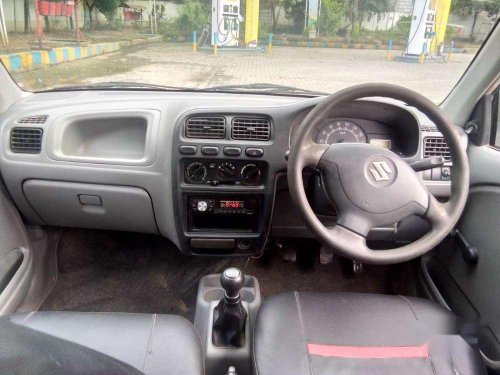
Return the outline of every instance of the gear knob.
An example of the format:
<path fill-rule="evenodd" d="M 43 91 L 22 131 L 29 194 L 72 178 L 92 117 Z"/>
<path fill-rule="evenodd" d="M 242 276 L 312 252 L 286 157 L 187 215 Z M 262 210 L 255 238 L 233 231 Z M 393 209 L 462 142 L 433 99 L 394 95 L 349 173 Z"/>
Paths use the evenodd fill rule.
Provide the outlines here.
<path fill-rule="evenodd" d="M 225 291 L 225 298 L 229 301 L 234 302 L 239 301 L 240 297 L 240 291 L 244 284 L 245 277 L 240 269 L 235 267 L 231 267 L 224 270 L 221 275 L 220 280 L 222 286 Z"/>

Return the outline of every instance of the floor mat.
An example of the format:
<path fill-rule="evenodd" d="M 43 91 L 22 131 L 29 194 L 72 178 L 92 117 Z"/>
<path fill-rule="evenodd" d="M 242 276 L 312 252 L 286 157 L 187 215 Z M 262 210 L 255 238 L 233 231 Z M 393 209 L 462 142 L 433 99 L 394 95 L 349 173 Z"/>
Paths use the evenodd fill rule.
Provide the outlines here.
<path fill-rule="evenodd" d="M 301 252 L 303 259 L 296 263 L 286 262 L 274 251 L 259 259 L 245 258 L 188 257 L 179 253 L 171 242 L 160 236 L 118 232 L 72 229 L 63 229 L 58 250 L 59 275 L 55 288 L 39 310 L 54 311 L 62 310 L 85 311 L 160 313 L 171 313 L 184 316 L 193 321 L 198 281 L 203 275 L 220 272 L 228 266 L 240 266 L 245 273 L 256 276 L 259 280 L 263 297 L 282 291 L 296 290 L 301 291 L 350 291 L 392 294 L 389 267 L 365 267 L 364 273 L 348 277 L 341 270 L 341 265 L 337 260 L 328 265 L 321 265 L 314 254 L 318 252 L 313 245 Z"/>

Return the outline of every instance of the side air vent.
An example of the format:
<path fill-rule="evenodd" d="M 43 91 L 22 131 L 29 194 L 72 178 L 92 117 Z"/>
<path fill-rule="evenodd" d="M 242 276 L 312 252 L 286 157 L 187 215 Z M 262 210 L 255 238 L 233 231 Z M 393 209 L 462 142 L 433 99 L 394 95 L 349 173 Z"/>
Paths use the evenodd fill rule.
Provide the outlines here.
<path fill-rule="evenodd" d="M 35 116 L 30 116 L 19 119 L 17 122 L 21 124 L 43 124 L 47 121 L 48 117 L 48 115 L 33 115 Z"/>
<path fill-rule="evenodd" d="M 440 137 L 424 137 L 424 158 L 436 156 L 440 156 L 444 157 L 446 161 L 450 161 L 451 159 L 449 148 L 444 138 Z"/>
<path fill-rule="evenodd" d="M 261 141 L 266 141 L 270 139 L 271 129 L 271 123 L 269 119 L 263 118 L 248 118 L 243 117 L 239 118 L 234 118 L 232 122 L 232 127 L 231 138 L 238 140 Z"/>
<path fill-rule="evenodd" d="M 185 136 L 188 138 L 215 139 L 221 139 L 225 138 L 225 117 L 191 117 L 186 120 L 185 127 Z"/>
<path fill-rule="evenodd" d="M 39 128 L 24 128 L 16 127 L 11 130 L 10 135 L 10 148 L 13 153 L 36 154 L 40 153 L 41 149 L 43 130 Z"/>

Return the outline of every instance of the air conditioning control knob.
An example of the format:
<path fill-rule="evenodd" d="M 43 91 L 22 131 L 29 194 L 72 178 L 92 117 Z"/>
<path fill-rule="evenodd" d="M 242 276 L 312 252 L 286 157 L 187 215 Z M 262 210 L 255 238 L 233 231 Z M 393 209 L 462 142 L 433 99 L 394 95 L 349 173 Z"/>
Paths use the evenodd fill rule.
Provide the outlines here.
<path fill-rule="evenodd" d="M 261 177 L 262 172 L 258 166 L 254 164 L 247 164 L 241 169 L 240 176 L 241 180 L 246 184 L 251 185 L 255 185 L 259 183 L 260 183 Z"/>
<path fill-rule="evenodd" d="M 205 181 L 207 177 L 208 173 L 207 167 L 203 164 L 200 162 L 193 162 L 187 166 L 185 174 L 189 182 L 194 183 L 201 183 Z"/>

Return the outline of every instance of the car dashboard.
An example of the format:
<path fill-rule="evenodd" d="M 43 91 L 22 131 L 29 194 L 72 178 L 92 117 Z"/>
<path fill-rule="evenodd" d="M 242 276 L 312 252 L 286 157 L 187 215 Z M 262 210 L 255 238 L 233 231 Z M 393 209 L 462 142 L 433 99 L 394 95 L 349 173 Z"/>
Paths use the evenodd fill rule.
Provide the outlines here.
<path fill-rule="evenodd" d="M 26 221 L 31 224 L 104 229 L 161 234 L 169 239 L 184 253 L 194 255 L 247 255 L 261 253 L 270 237 L 311 237 L 310 233 L 299 218 L 288 193 L 286 154 L 302 121 L 322 97 L 311 98 L 246 94 L 137 91 L 70 91 L 35 94 L 14 105 L 0 117 L 2 136 L 1 171 L 7 189 Z M 423 182 L 434 195 L 444 200 L 450 195 L 451 162 L 446 143 L 431 121 L 416 109 L 397 102 L 373 98 L 354 102 L 332 113 L 315 132 L 315 141 L 320 143 L 356 142 L 373 144 L 392 151 L 410 162 L 432 156 L 444 156 L 448 162 L 444 166 L 420 173 Z M 410 241 L 427 230 L 426 222 L 416 216 L 403 223 L 394 223 L 383 228 L 376 228 L 368 235 L 371 241 Z M 336 217 L 335 206 L 326 198 L 321 186 L 321 177 L 313 170 L 305 170 L 304 175 L 310 204 L 326 225 L 334 225 Z"/>

